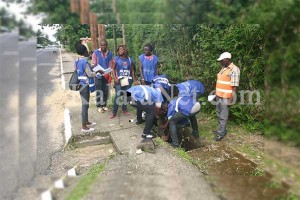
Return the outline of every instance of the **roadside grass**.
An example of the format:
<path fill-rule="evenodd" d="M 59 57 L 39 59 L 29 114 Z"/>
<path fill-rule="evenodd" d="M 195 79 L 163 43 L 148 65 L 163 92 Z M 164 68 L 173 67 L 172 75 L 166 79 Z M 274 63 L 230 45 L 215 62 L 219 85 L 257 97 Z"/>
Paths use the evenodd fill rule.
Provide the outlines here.
<path fill-rule="evenodd" d="M 163 141 L 160 137 L 156 137 L 155 139 L 155 143 L 158 145 L 163 145 L 167 143 Z"/>
<path fill-rule="evenodd" d="M 264 168 L 259 167 L 255 168 L 255 170 L 249 175 L 258 176 L 264 176 L 265 175 L 265 171 Z"/>
<path fill-rule="evenodd" d="M 255 163 L 263 166 L 263 164 L 264 152 L 259 149 L 255 149 L 251 144 L 241 144 L 236 147 L 237 148 L 236 150 L 240 152 L 247 158 L 255 162 Z"/>
<path fill-rule="evenodd" d="M 248 131 L 243 127 L 229 121 L 227 129 L 228 129 L 228 133 L 226 137 L 226 145 L 240 153 L 244 156 L 257 164 L 262 164 L 263 156 L 264 155 L 263 148 L 263 137 L 258 134 L 252 135 L 251 136 L 252 132 Z M 211 132 L 217 130 L 218 124 L 217 126 L 217 121 L 216 117 L 205 113 L 201 113 L 198 117 L 198 125 L 200 130 L 199 132 L 200 136 L 202 136 L 207 140 L 213 142 L 214 134 Z"/>
<path fill-rule="evenodd" d="M 177 148 L 175 149 L 177 154 L 177 155 L 184 159 L 193 164 L 195 164 L 193 158 L 182 148 Z"/>
<path fill-rule="evenodd" d="M 180 157 L 184 159 L 193 164 L 195 164 L 194 159 L 182 148 L 176 148 L 174 149 L 176 154 Z M 160 137 L 156 137 L 158 138 L 155 138 L 155 143 L 158 145 L 168 145 L 166 141 L 165 143 Z"/>
<path fill-rule="evenodd" d="M 67 200 L 76 200 L 83 199 L 81 198 L 88 194 L 92 185 L 96 180 L 97 176 L 103 172 L 105 165 L 105 161 L 104 163 L 100 163 L 93 165 L 81 179 L 79 182 L 75 187 L 69 194 L 66 199 Z"/>

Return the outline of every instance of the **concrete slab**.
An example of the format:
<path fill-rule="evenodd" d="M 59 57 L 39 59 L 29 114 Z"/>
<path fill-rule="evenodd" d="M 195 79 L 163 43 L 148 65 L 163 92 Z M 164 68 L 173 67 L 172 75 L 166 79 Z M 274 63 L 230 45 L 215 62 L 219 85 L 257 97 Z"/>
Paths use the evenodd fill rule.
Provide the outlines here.
<path fill-rule="evenodd" d="M 155 175 L 139 176 L 135 175 L 125 176 L 110 175 L 108 176 L 100 176 L 96 182 L 93 186 L 90 193 L 83 200 L 95 199 L 100 200 L 113 199 L 150 200 L 156 199 L 173 200 L 185 199 L 190 200 L 190 199 L 217 200 L 219 199 L 212 191 L 209 185 L 205 180 L 203 176 L 165 176 Z"/>
<path fill-rule="evenodd" d="M 95 105 L 90 101 L 89 116 L 89 121 L 98 123 L 92 128 L 96 128 L 94 132 L 108 132 L 126 129 L 129 128 L 138 127 L 134 123 L 130 123 L 129 120 L 133 118 L 133 114 L 129 115 L 130 116 L 125 115 L 120 111 L 118 112 L 116 117 L 112 119 L 109 118 L 111 112 L 99 113 L 97 110 Z M 70 116 L 71 120 L 72 134 L 73 136 L 86 134 L 82 132 L 81 131 L 81 102 L 78 102 L 78 106 L 70 108 Z"/>
<path fill-rule="evenodd" d="M 99 145 L 112 143 L 112 142 L 109 136 L 103 136 L 105 137 L 100 136 L 96 136 L 88 139 L 84 139 L 77 142 L 74 142 L 74 146 L 77 148 L 86 147 L 88 146 Z"/>
<path fill-rule="evenodd" d="M 143 131 L 142 127 L 140 127 L 136 126 L 136 127 L 129 128 L 121 130 L 118 130 L 110 132 L 110 136 L 112 141 L 115 146 L 116 149 L 119 154 L 134 154 L 136 151 L 139 144 L 143 139 L 141 136 Z"/>

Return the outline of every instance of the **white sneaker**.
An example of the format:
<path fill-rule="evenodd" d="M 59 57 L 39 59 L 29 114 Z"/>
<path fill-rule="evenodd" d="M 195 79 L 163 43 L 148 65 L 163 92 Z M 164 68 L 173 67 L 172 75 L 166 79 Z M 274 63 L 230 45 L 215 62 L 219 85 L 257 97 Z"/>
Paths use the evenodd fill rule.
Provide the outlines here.
<path fill-rule="evenodd" d="M 104 112 L 105 111 L 108 111 L 108 108 L 107 107 L 103 107 Z"/>
<path fill-rule="evenodd" d="M 145 138 L 147 138 L 151 139 L 157 137 L 155 135 L 149 134 L 145 136 L 147 137 Z"/>
<path fill-rule="evenodd" d="M 82 132 L 90 132 L 94 131 L 94 128 L 91 128 L 87 129 L 81 129 Z"/>
<path fill-rule="evenodd" d="M 100 107 L 99 109 L 98 107 L 98 112 L 103 113 L 104 111 L 104 109 Z"/>

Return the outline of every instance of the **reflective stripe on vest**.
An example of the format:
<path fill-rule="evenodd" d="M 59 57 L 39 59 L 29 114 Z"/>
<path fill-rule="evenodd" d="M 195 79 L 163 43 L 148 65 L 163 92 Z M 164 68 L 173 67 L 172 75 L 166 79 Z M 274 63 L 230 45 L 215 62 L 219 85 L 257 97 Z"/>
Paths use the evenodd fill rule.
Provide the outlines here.
<path fill-rule="evenodd" d="M 85 76 L 78 76 L 78 79 L 81 80 L 86 80 L 88 78 Z"/>
<path fill-rule="evenodd" d="M 142 85 L 140 85 L 144 92 L 146 102 L 147 101 L 149 100 L 149 95 L 147 89 Z"/>
<path fill-rule="evenodd" d="M 224 98 L 232 98 L 232 94 L 233 92 L 231 84 L 231 77 L 230 79 L 229 74 L 232 68 L 228 67 L 222 72 L 224 73 L 219 72 L 219 74 L 217 76 L 216 93 L 217 96 Z"/>
<path fill-rule="evenodd" d="M 179 108 L 179 102 L 182 97 L 179 97 L 176 102 L 175 111 L 178 112 L 179 112 L 178 106 Z"/>

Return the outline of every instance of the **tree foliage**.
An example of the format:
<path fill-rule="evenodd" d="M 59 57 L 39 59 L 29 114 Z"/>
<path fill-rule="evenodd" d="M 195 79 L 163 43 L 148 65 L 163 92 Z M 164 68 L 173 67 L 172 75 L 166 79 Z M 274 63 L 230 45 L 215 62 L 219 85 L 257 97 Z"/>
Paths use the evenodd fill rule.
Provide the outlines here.
<path fill-rule="evenodd" d="M 77 13 L 71 13 L 70 8 L 70 0 L 65 0 L 53 1 L 43 0 L 35 1 L 31 0 L 32 4 L 28 10 L 28 12 L 35 14 L 39 14 L 43 13 L 47 16 L 44 18 L 42 23 L 47 24 L 78 24 L 80 23 L 79 14 Z"/>
<path fill-rule="evenodd" d="M 60 27 L 55 36 L 59 42 L 60 41 L 68 50 L 75 52 L 76 46 L 80 40 L 80 38 L 86 37 L 90 37 L 90 29 L 89 25 L 83 25 L 77 24 L 79 25 L 60 25 Z"/>
<path fill-rule="evenodd" d="M 34 31 L 33 31 L 31 26 L 27 25 L 24 20 L 21 20 L 17 21 L 15 16 L 14 15 L 9 13 L 5 8 L 1 8 L 0 11 L 0 26 L 2 26 L 6 27 L 10 30 L 11 30 L 16 27 L 18 27 L 19 33 L 19 34 L 28 38 L 33 36 L 34 35 Z"/>

